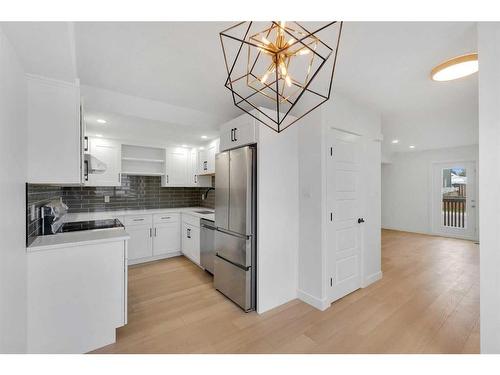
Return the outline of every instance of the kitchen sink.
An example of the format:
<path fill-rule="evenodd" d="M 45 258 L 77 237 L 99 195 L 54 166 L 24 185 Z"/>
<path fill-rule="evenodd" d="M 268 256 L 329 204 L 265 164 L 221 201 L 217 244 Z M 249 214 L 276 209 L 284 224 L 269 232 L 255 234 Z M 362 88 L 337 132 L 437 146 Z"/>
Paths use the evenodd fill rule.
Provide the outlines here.
<path fill-rule="evenodd" d="M 194 211 L 195 213 L 204 214 L 214 214 L 214 211 L 205 210 L 201 210 L 199 211 Z"/>

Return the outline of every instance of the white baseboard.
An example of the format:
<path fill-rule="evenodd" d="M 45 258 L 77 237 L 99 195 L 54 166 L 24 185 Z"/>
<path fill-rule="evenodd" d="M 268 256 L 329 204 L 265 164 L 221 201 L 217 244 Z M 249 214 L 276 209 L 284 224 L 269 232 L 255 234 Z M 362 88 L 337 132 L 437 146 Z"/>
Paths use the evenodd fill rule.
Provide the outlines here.
<path fill-rule="evenodd" d="M 383 273 L 382 275 L 382 271 L 378 271 L 380 272 L 377 272 L 364 278 L 364 279 L 362 282 L 362 288 L 366 288 L 367 287 L 373 283 L 381 279 L 382 279 Z"/>
<path fill-rule="evenodd" d="M 164 254 L 156 256 L 145 258 L 137 259 L 128 261 L 128 265 L 135 265 L 165 259 L 178 256 L 183 255 L 180 251 L 176 252 L 173 252 L 168 254 Z"/>
<path fill-rule="evenodd" d="M 322 300 L 307 293 L 299 289 L 297 293 L 298 298 L 304 302 L 322 311 L 326 310 L 330 305 L 326 299 Z"/>

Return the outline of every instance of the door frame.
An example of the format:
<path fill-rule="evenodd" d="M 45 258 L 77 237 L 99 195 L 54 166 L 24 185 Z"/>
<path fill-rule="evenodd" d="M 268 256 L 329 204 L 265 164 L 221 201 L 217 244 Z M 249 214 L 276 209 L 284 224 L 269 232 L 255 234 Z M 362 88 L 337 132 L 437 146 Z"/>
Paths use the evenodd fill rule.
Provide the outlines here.
<path fill-rule="evenodd" d="M 458 160 L 432 161 L 430 164 L 429 179 L 429 190 L 428 194 L 429 198 L 429 209 L 430 213 L 429 217 L 430 221 L 430 233 L 437 236 L 462 239 L 477 241 L 479 237 L 478 229 L 479 229 L 478 221 L 479 217 L 478 212 L 478 161 L 469 159 L 460 159 Z M 436 166 L 440 164 L 458 164 L 461 163 L 472 163 L 474 170 L 474 177 L 473 181 L 474 185 L 473 190 L 473 195 L 475 198 L 474 225 L 472 236 L 455 234 L 451 233 L 445 234 L 437 230 L 435 226 L 436 204 L 434 194 L 435 180 L 434 171 Z"/>

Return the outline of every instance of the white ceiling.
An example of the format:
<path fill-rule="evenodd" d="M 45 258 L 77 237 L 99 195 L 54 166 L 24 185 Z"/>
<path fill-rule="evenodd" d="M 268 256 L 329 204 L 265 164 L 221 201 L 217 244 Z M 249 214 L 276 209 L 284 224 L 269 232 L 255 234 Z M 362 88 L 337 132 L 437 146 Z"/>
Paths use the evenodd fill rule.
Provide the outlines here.
<path fill-rule="evenodd" d="M 154 23 L 132 22 L 87 22 L 74 24 L 74 46 L 70 39 L 72 28 L 63 23 L 1 24 L 22 59 L 28 72 L 63 79 L 72 75 L 72 63 L 82 84 L 205 112 L 221 121 L 232 118 L 240 112 L 233 106 L 230 94 L 224 86 L 225 68 L 218 33 L 232 23 L 200 22 L 168 22 Z M 334 93 L 342 93 L 380 112 L 389 125 L 385 126 L 386 137 L 396 137 L 408 143 L 419 143 L 419 149 L 440 147 L 432 130 L 444 123 L 460 123 L 457 129 L 471 129 L 478 126 L 473 121 L 477 116 L 477 75 L 450 82 L 435 82 L 429 79 L 430 69 L 444 60 L 460 54 L 476 50 L 475 24 L 458 22 L 349 22 L 344 25 L 334 82 Z M 476 142 L 469 137 L 471 131 L 459 133 L 454 145 Z M 415 131 L 416 119 L 434 124 Z M 458 117 L 455 108 L 469 115 Z M 165 120 L 166 127 L 180 125 Z M 103 113 L 98 105 L 89 110 Z M 70 58 L 76 54 L 76 65 Z M 429 115 L 427 121 L 422 118 L 423 114 Z M 120 117 L 124 113 L 111 113 Z M 400 145 L 399 151 L 406 150 Z"/>
<path fill-rule="evenodd" d="M 72 23 L 62 22 L 2 22 L 0 25 L 8 37 L 11 43 L 14 47 L 27 73 L 38 74 L 43 76 L 66 81 L 73 81 L 77 76 L 74 42 L 74 29 Z"/>
<path fill-rule="evenodd" d="M 223 87 L 225 80 L 225 67 L 218 33 L 232 24 L 228 23 L 190 22 L 125 22 L 107 23 L 91 22 L 75 24 L 76 46 L 79 75 L 82 83 L 123 93 L 165 102 L 176 105 L 209 112 L 221 112 L 230 117 L 238 112 L 232 105 L 232 100 L 227 89 Z"/>

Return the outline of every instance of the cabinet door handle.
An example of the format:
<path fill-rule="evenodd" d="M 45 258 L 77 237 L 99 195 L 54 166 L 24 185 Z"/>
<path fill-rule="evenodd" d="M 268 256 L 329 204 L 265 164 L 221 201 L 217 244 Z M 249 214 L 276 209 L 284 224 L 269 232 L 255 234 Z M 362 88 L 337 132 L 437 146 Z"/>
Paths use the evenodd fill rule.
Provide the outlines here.
<path fill-rule="evenodd" d="M 205 171 L 208 170 L 207 163 L 207 161 L 204 161 L 203 164 L 203 168 Z"/>
<path fill-rule="evenodd" d="M 133 221 L 142 221 L 145 219 L 143 218 L 136 218 L 138 219 L 133 219 Z"/>
<path fill-rule="evenodd" d="M 231 131 L 231 140 L 233 143 L 234 139 L 234 128 L 232 128 Z"/>
<path fill-rule="evenodd" d="M 89 165 L 88 160 L 85 160 L 84 163 L 84 180 L 87 181 L 89 180 Z"/>
<path fill-rule="evenodd" d="M 88 136 L 85 136 L 84 139 L 85 144 L 84 149 L 84 151 L 88 151 L 89 145 L 89 143 Z"/>
<path fill-rule="evenodd" d="M 156 238 L 157 236 L 157 229 L 155 226 L 154 235 Z"/>
<path fill-rule="evenodd" d="M 187 238 L 191 238 L 191 229 L 187 229 Z"/>
<path fill-rule="evenodd" d="M 121 185 L 121 173 L 118 173 L 118 180 Z"/>
<path fill-rule="evenodd" d="M 168 219 L 172 218 L 169 216 L 165 216 L 167 217 L 161 217 L 161 219 Z"/>
<path fill-rule="evenodd" d="M 152 228 L 149 228 L 149 234 L 151 238 L 152 236 Z"/>
<path fill-rule="evenodd" d="M 167 185 L 169 182 L 169 176 L 167 173 L 166 178 Z"/>
<path fill-rule="evenodd" d="M 237 128 L 234 128 L 234 133 L 233 131 L 234 137 L 234 141 L 237 141 L 236 132 L 237 132 Z"/>

